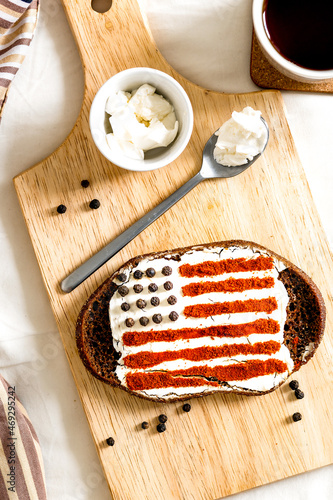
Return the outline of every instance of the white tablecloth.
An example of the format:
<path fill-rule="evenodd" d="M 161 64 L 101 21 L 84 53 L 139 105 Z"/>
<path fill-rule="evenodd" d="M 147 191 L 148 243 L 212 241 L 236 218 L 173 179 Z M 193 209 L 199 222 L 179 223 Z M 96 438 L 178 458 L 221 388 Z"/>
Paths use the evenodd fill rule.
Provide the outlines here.
<path fill-rule="evenodd" d="M 0 128 L 0 174 L 1 178 L 0 231 L 1 246 L 0 273 L 0 363 L 2 375 L 15 386 L 34 424 L 40 439 L 45 461 L 48 494 L 50 500 L 108 500 L 110 496 L 63 349 L 12 182 L 13 177 L 51 153 L 66 137 L 74 124 L 80 108 L 83 92 L 83 76 L 79 56 L 59 0 L 42 0 L 38 29 L 27 58 L 12 85 Z M 156 42 L 164 56 L 180 73 L 204 87 L 227 92 L 247 92 L 257 90 L 249 75 L 250 46 L 252 33 L 250 0 L 146 0 L 145 6 Z M 332 215 L 333 211 L 333 96 L 324 94 L 283 92 L 290 127 L 318 210 L 331 245 L 333 241 Z M 236 495 L 234 500 L 310 500 L 315 499 L 324 500 L 333 499 L 333 465 Z"/>

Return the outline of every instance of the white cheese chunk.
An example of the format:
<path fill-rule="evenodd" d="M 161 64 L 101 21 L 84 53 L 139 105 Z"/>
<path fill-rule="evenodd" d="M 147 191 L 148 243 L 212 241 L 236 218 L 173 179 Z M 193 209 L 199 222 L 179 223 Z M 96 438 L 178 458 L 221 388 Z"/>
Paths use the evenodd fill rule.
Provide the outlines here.
<path fill-rule="evenodd" d="M 143 160 L 145 151 L 161 147 L 167 147 L 175 138 L 178 131 L 178 124 L 173 106 L 162 96 L 156 93 L 156 89 L 150 85 L 145 84 L 132 92 L 119 91 L 109 96 L 105 109 L 110 116 L 109 121 L 113 131 L 106 136 L 109 147 L 133 159 Z"/>
<path fill-rule="evenodd" d="M 253 110 L 251 107 L 245 107 L 242 112 L 238 112 L 234 111 L 231 118 L 220 127 L 216 134 L 218 137 L 214 151 L 214 159 L 219 163 L 228 167 L 244 165 L 263 150 L 267 139 L 267 130 L 261 119 L 261 112 Z"/>

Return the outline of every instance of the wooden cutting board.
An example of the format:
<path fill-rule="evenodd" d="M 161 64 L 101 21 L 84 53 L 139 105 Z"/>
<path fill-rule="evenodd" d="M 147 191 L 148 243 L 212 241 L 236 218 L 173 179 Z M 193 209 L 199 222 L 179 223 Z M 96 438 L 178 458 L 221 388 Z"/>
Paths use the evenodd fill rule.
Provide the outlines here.
<path fill-rule="evenodd" d="M 64 0 L 64 6 L 81 54 L 85 73 L 85 94 L 81 113 L 71 135 L 51 156 L 15 178 L 14 183 L 61 336 L 113 499 L 129 500 L 214 499 L 329 464 L 333 462 L 333 422 L 329 404 L 333 399 L 332 376 L 332 256 L 289 130 L 280 92 L 272 91 L 235 95 L 221 94 L 203 89 L 185 80 L 170 67 L 156 48 L 136 0 L 114 0 L 111 10 L 103 15 L 91 10 L 90 1 Z M 328 321 L 325 338 L 315 358 L 296 375 L 306 398 L 297 401 L 288 384 L 264 397 L 216 396 L 193 400 L 191 413 L 183 413 L 181 404 L 161 404 L 145 401 L 111 388 L 89 375 L 83 366 L 76 351 L 74 332 L 77 315 L 86 298 L 104 279 L 125 261 L 137 254 L 188 245 L 234 238 L 253 240 L 283 255 L 305 270 L 320 287 L 327 305 Z M 191 99 L 194 111 L 194 130 L 189 145 L 179 158 L 169 166 L 154 172 L 134 173 L 120 169 L 105 160 L 94 145 L 89 132 L 88 121 L 89 108 L 96 91 L 110 77 L 121 70 L 136 66 L 149 66 L 169 73 L 181 83 Z M 199 170 L 203 146 L 213 131 L 229 118 L 233 110 L 239 110 L 248 105 L 260 110 L 269 124 L 271 136 L 264 156 L 242 175 L 226 180 L 213 180 L 202 183 L 73 292 L 67 295 L 61 292 L 60 282 L 70 272 L 172 192 Z M 164 413 L 169 417 L 167 431 L 161 435 L 156 432 L 157 415 Z M 94 198 L 102 201 L 99 210 L 88 209 L 89 201 Z M 294 424 L 290 416 L 296 411 L 303 413 L 303 420 Z M 58 215 L 55 209 L 61 202 L 67 206 L 67 213 Z M 109 435 L 115 437 L 115 445 L 109 448 L 104 442 Z M 147 431 L 139 428 L 144 419 L 152 424 Z M 87 189 L 80 187 L 83 178 L 91 182 Z"/>

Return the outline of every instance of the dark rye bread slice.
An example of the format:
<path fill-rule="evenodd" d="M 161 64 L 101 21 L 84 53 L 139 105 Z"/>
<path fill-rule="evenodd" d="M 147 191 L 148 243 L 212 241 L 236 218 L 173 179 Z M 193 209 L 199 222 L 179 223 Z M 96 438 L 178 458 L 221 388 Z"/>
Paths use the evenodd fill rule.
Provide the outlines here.
<path fill-rule="evenodd" d="M 149 257 L 156 259 L 166 257 L 179 260 L 182 255 L 190 250 L 198 250 L 209 247 L 248 247 L 262 250 L 283 263 L 287 267 L 279 273 L 279 278 L 283 283 L 290 299 L 287 308 L 287 317 L 284 327 L 284 343 L 287 347 L 294 362 L 294 372 L 309 361 L 314 354 L 323 336 L 325 325 L 326 309 L 321 293 L 310 277 L 286 259 L 262 246 L 252 242 L 240 240 L 231 240 L 192 247 L 188 247 L 162 252 L 147 254 L 135 257 L 123 265 L 121 269 L 137 267 L 142 259 Z M 113 346 L 109 315 L 109 303 L 113 295 L 120 285 L 114 284 L 113 280 L 121 270 L 117 270 L 90 296 L 80 311 L 76 327 L 76 339 L 78 351 L 85 366 L 95 377 L 113 386 L 117 386 L 137 396 L 158 401 L 165 402 L 165 399 L 153 398 L 132 392 L 120 384 L 114 372 L 119 357 Z M 261 392 L 253 390 L 243 390 L 225 391 L 248 395 L 261 395 L 275 390 L 278 385 L 265 392 Z M 210 394 L 210 391 L 204 394 L 180 396 L 167 400 L 168 402 L 179 401 Z"/>

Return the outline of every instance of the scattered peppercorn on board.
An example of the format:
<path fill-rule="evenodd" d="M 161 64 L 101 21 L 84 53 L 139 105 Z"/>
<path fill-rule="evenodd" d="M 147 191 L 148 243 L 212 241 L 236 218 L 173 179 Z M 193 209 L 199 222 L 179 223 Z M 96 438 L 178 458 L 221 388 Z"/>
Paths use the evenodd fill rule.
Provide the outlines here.
<path fill-rule="evenodd" d="M 64 0 L 64 6 L 81 54 L 86 77 L 84 102 L 77 122 L 69 137 L 50 157 L 14 178 L 14 183 L 61 336 L 113 499 L 215 499 L 333 463 L 333 421 L 328 406 L 333 399 L 332 376 L 332 256 L 289 130 L 280 92 L 272 90 L 248 94 L 230 95 L 205 90 L 184 79 L 168 65 L 156 48 L 136 0 L 114 0 L 111 10 L 103 15 L 92 11 L 90 0 L 84 0 L 79 5 L 73 0 Z M 108 386 L 91 376 L 81 362 L 75 345 L 75 323 L 82 305 L 95 288 L 124 262 L 134 255 L 224 239 L 239 239 L 255 241 L 288 258 L 311 276 L 323 294 L 328 313 L 325 337 L 313 360 L 295 375 L 305 396 L 301 401 L 287 383 L 275 392 L 261 397 L 218 395 L 191 400 L 191 412 L 184 411 L 181 404 L 162 404 L 145 401 Z M 90 105 L 97 90 L 113 74 L 133 66 L 148 66 L 167 72 L 181 83 L 190 97 L 194 111 L 194 129 L 189 145 L 179 158 L 167 167 L 156 171 L 139 173 L 122 170 L 105 160 L 94 145 L 89 131 L 88 118 Z M 69 273 L 171 193 L 200 169 L 203 147 L 210 135 L 235 111 L 248 105 L 260 110 L 270 126 L 270 140 L 264 155 L 242 175 L 226 180 L 212 180 L 203 182 L 128 245 L 116 256 L 70 294 L 61 293 L 60 283 Z M 166 431 L 161 433 L 156 430 L 160 414 L 167 414 Z M 88 205 L 95 198 L 101 205 L 92 210 Z M 294 422 L 292 414 L 302 413 L 302 420 Z M 105 443 L 108 437 L 115 439 L 112 447 Z M 81 180 L 89 180 L 89 186 L 83 188 Z M 68 210 L 56 212 L 61 203 Z M 141 428 L 144 421 L 150 423 L 147 429 Z"/>

